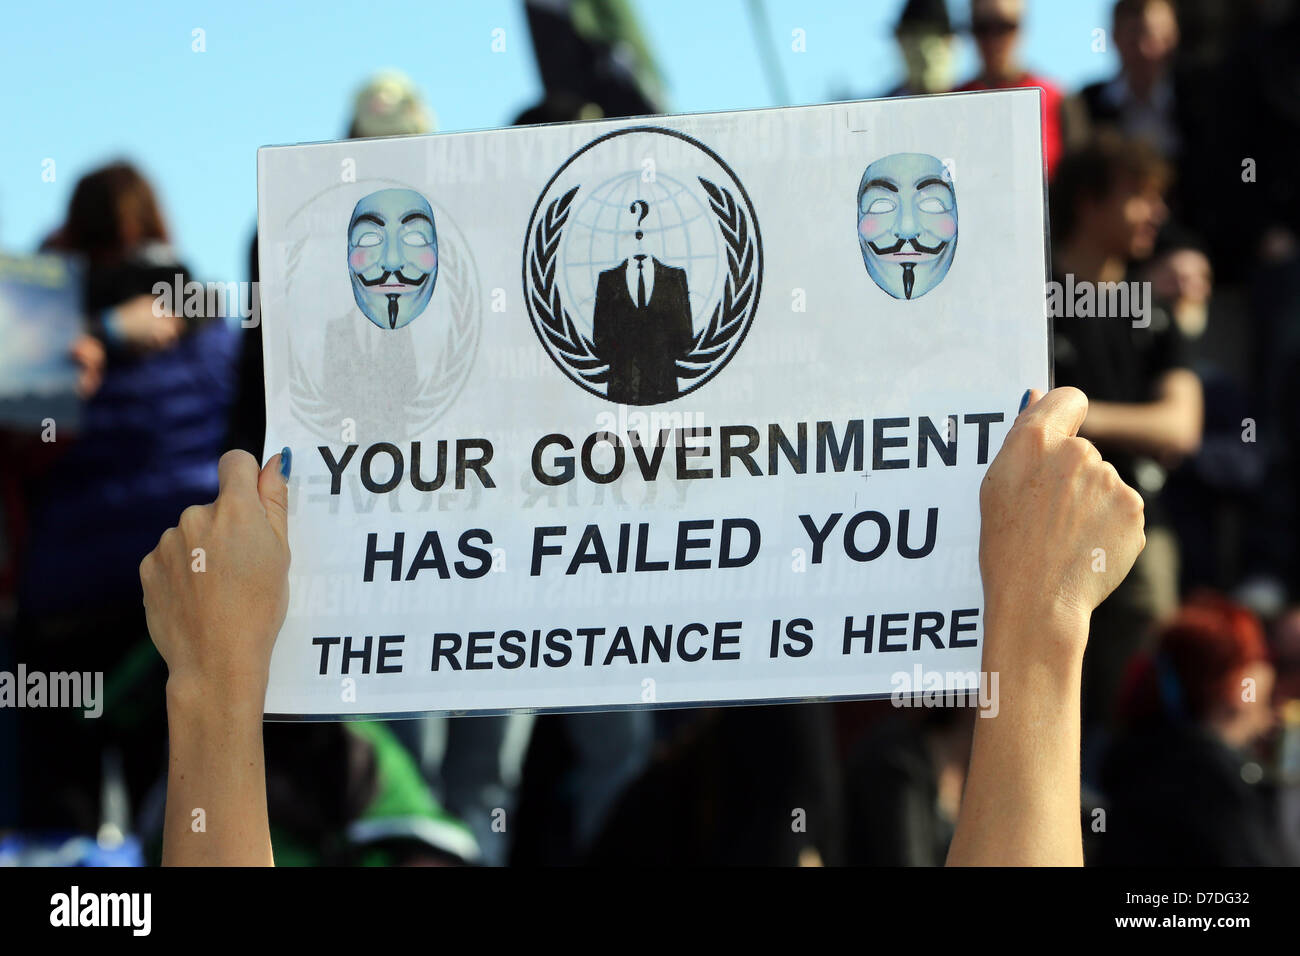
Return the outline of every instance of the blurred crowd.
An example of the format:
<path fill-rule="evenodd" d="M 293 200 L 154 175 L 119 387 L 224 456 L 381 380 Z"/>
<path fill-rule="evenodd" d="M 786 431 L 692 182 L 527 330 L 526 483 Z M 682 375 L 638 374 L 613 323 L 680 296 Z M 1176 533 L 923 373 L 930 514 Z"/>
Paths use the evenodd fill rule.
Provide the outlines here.
<path fill-rule="evenodd" d="M 1094 614 L 1085 664 L 1083 779 L 1085 852 L 1089 864 L 1280 864 L 1300 861 L 1300 384 L 1300 181 L 1287 159 L 1300 154 L 1300 4 L 1292 0 L 1118 0 L 1097 41 L 1118 53 L 1118 73 L 1075 92 L 1025 68 L 1023 0 L 970 0 L 958 18 L 942 0 L 908 0 L 894 30 L 905 77 L 892 96 L 1023 87 L 1041 88 L 1054 280 L 1066 288 L 1137 282 L 1152 293 L 1139 314 L 1100 318 L 1053 308 L 1055 384 L 1080 386 L 1093 402 L 1083 431 L 1146 501 L 1147 547 L 1126 582 Z M 276 860 L 283 864 L 731 863 L 932 865 L 943 862 L 962 795 L 975 710 L 899 708 L 882 701 L 584 714 L 266 725 L 268 795 Z M 103 717 L 85 721 L 77 711 L 0 709 L 0 859 L 147 862 L 157 859 L 166 771 L 165 673 L 146 632 L 137 565 L 186 506 L 215 497 L 217 457 L 233 446 L 261 455 L 265 424 L 260 333 L 214 315 L 157 315 L 151 288 L 186 270 L 150 184 L 126 161 L 85 174 L 45 248 L 83 258 L 86 329 L 75 350 L 85 402 L 78 436 L 49 444 L 30 434 L 0 431 L 0 595 L 0 670 L 103 671 Z M 598 30 L 572 34 L 547 5 L 528 5 L 530 27 L 555 55 L 539 61 L 547 95 L 516 122 L 535 123 L 655 112 L 644 45 L 625 48 Z M 349 137 L 432 132 L 434 115 L 422 93 L 400 74 L 380 73 L 357 94 Z M 970 38 L 979 53 L 978 75 L 954 77 L 957 46 Z M 628 22 L 606 24 L 626 38 Z"/>

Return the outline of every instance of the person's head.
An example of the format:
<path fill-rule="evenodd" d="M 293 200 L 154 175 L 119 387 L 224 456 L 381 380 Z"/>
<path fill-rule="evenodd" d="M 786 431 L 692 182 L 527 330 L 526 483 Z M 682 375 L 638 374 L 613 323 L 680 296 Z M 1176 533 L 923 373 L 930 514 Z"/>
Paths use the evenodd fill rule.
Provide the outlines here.
<path fill-rule="evenodd" d="M 1153 251 L 1160 227 L 1168 216 L 1164 198 L 1171 176 L 1170 167 L 1151 146 L 1109 132 L 1100 134 L 1083 147 L 1068 154 L 1059 162 L 1050 187 L 1051 227 L 1057 243 L 1081 241 L 1107 255 L 1137 260 L 1147 259 Z"/>
<path fill-rule="evenodd" d="M 423 312 L 432 295 L 437 276 L 438 250 L 433 211 L 427 199 L 414 190 L 394 188 L 368 194 L 356 204 L 348 226 L 348 264 L 355 299 L 362 312 L 379 328 L 393 330 L 407 325 Z"/>
<path fill-rule="evenodd" d="M 1274 626 L 1273 635 L 1274 660 L 1277 673 L 1277 679 L 1275 689 L 1275 698 L 1280 703 L 1291 700 L 1300 700 L 1300 608 L 1293 607 L 1279 618 Z"/>
<path fill-rule="evenodd" d="M 1124 74 L 1130 86 L 1142 92 L 1148 91 L 1163 75 L 1178 44 L 1179 34 L 1176 12 L 1171 0 L 1117 0 L 1113 13 L 1112 35 Z"/>
<path fill-rule="evenodd" d="M 904 85 L 911 91 L 927 93 L 945 92 L 951 88 L 954 32 L 944 0 L 907 0 L 895 29 L 895 36 L 904 60 L 906 76 Z"/>
<path fill-rule="evenodd" d="M 168 234 L 154 192 L 145 178 L 129 163 L 120 160 L 82 176 L 74 189 L 66 219 L 52 245 L 62 250 L 82 254 L 94 261 L 109 261 L 120 258 L 146 242 L 168 242 Z"/>
<path fill-rule="evenodd" d="M 1193 340 L 1204 333 L 1208 320 L 1210 299 L 1213 291 L 1213 271 L 1209 257 L 1195 240 L 1166 242 L 1166 236 L 1162 233 L 1161 242 L 1148 266 L 1144 269 L 1142 277 L 1151 283 L 1152 291 L 1156 298 L 1170 304 L 1175 321 L 1185 336 Z"/>
<path fill-rule="evenodd" d="M 352 119 L 348 132 L 348 138 L 367 138 L 432 133 L 435 128 L 434 118 L 418 88 L 406 75 L 397 71 L 383 71 L 371 77 L 356 94 Z"/>
<path fill-rule="evenodd" d="M 857 193 L 857 229 L 860 246 L 868 273 L 878 286 L 894 298 L 910 300 L 924 295 L 940 283 L 951 266 L 957 240 L 958 221 L 955 191 L 949 169 L 936 157 L 917 153 L 897 153 L 875 160 L 864 171 Z"/>
<path fill-rule="evenodd" d="M 1159 633 L 1153 650 L 1133 663 L 1121 701 L 1121 716 L 1134 723 L 1156 718 L 1172 722 L 1190 722 L 1205 727 L 1234 747 L 1245 748 L 1267 734 L 1274 727 L 1273 688 L 1275 676 L 1261 622 L 1249 609 L 1216 595 L 1204 595 L 1191 599 Z"/>
<path fill-rule="evenodd" d="M 985 75 L 994 78 L 1012 78 L 1019 70 L 1016 50 L 1020 36 L 1020 27 L 1024 11 L 1024 0 L 972 0 L 970 28 L 979 52 Z"/>

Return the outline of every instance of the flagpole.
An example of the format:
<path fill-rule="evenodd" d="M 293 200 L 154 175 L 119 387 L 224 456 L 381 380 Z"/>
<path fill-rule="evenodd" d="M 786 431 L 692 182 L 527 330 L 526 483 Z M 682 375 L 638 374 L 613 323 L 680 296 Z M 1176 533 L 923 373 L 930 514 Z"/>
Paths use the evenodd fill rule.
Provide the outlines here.
<path fill-rule="evenodd" d="M 757 37 L 759 52 L 770 89 L 776 105 L 781 106 L 790 105 L 789 96 L 769 25 L 764 0 L 749 0 L 748 4 L 752 25 Z"/>

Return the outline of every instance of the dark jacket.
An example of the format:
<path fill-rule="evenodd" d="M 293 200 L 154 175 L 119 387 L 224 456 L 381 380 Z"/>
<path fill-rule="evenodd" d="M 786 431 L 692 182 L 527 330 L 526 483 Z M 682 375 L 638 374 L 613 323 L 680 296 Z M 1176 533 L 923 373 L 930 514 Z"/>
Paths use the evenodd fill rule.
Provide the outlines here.
<path fill-rule="evenodd" d="M 626 276 L 627 260 L 599 274 L 593 318 L 595 352 L 609 365 L 607 397 L 612 401 L 632 405 L 652 405 L 672 400 L 678 396 L 676 362 L 689 352 L 693 338 L 686 271 L 653 260 L 654 276 L 650 298 L 643 309 L 638 308 L 627 287 Z"/>
<path fill-rule="evenodd" d="M 1110 799 L 1106 833 L 1099 840 L 1099 862 L 1105 865 L 1197 866 L 1287 865 L 1270 792 L 1260 784 L 1247 783 L 1242 773 L 1249 760 L 1197 725 L 1164 723 L 1118 737 L 1105 763 L 1102 784 Z"/>

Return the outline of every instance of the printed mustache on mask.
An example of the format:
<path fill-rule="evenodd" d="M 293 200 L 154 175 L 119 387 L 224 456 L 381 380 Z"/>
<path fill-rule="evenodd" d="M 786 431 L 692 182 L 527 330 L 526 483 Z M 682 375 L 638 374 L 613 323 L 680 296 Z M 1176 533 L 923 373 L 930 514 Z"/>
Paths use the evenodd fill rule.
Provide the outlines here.
<path fill-rule="evenodd" d="M 358 279 L 362 285 L 369 288 L 385 284 L 391 275 L 403 284 L 418 288 L 427 281 L 430 274 L 426 273 L 417 279 L 406 277 L 399 269 L 393 272 L 385 271 L 381 276 L 374 280 L 366 280 L 363 275 L 357 274 Z M 387 293 L 387 310 L 390 329 L 395 329 L 398 317 L 400 293 Z"/>
<path fill-rule="evenodd" d="M 900 252 L 909 241 L 917 252 L 929 254 L 937 254 L 947 245 L 947 241 L 942 241 L 933 247 L 927 247 L 918 242 L 916 238 L 906 239 L 901 238 L 893 246 L 882 248 L 867 240 L 868 246 L 878 255 L 887 255 Z M 915 279 L 914 271 L 916 264 L 911 262 L 902 262 L 904 296 L 906 300 L 911 300 Z"/>
<path fill-rule="evenodd" d="M 361 284 L 367 287 L 372 287 L 385 284 L 390 277 L 394 277 L 402 284 L 419 287 L 430 277 L 428 273 L 421 275 L 418 279 L 406 277 L 400 270 L 394 271 L 385 271 L 376 280 L 368 280 L 358 273 L 357 277 Z"/>
<path fill-rule="evenodd" d="M 929 254 L 937 254 L 948 244 L 947 240 L 942 241 L 933 247 L 927 247 L 921 243 L 914 237 L 909 239 L 900 238 L 894 245 L 883 248 L 867 239 L 867 245 L 878 255 L 887 255 L 900 252 L 909 241 L 917 252 Z"/>

